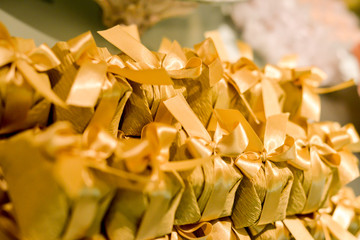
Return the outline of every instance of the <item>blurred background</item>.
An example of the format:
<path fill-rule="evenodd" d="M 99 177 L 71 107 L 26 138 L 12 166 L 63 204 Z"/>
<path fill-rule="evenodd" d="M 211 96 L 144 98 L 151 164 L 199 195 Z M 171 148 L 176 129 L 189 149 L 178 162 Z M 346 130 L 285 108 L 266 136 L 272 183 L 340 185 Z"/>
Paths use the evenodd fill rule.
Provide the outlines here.
<path fill-rule="evenodd" d="M 357 59 L 360 55 L 359 45 L 360 41 L 359 21 L 360 1 L 354 0 L 266 0 L 232 1 L 228 4 L 221 0 L 214 3 L 198 1 L 150 0 L 79 0 L 75 1 L 67 0 L 0 0 L 0 19 L 7 27 L 12 35 L 27 38 L 34 38 L 37 44 L 46 43 L 51 47 L 58 41 L 65 41 L 90 30 L 93 34 L 99 46 L 106 46 L 115 54 L 118 50 L 101 38 L 95 31 L 102 30 L 119 23 L 137 23 L 141 28 L 141 37 L 143 44 L 152 50 L 157 50 L 163 37 L 178 41 L 183 47 L 190 47 L 204 39 L 204 32 L 218 29 L 234 60 L 238 56 L 235 43 L 235 39 L 241 39 L 248 43 L 254 48 L 256 61 L 260 66 L 264 63 L 275 63 L 285 54 L 297 54 L 299 65 L 317 65 L 327 72 L 329 78 L 324 82 L 325 86 L 333 85 L 352 78 L 357 82 L 359 78 L 359 64 Z M 321 96 L 322 109 L 321 120 L 333 120 L 344 124 L 353 122 L 360 133 L 360 101 L 356 86 L 350 88 Z M 360 181 L 355 180 L 351 185 L 359 196 L 360 192 Z"/>

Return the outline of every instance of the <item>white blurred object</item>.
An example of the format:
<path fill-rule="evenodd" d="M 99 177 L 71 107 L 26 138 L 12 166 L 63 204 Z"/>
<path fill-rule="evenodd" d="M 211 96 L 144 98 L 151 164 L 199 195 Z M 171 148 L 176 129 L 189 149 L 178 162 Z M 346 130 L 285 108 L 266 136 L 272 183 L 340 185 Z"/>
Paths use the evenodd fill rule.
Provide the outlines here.
<path fill-rule="evenodd" d="M 236 26 L 242 29 L 243 38 L 248 43 L 264 58 L 266 62 L 277 63 L 284 55 L 297 54 L 299 66 L 305 66 L 314 65 L 319 67 L 327 73 L 328 77 L 322 85 L 328 85 L 347 80 L 349 75 L 355 78 L 359 78 L 359 71 L 355 68 L 346 66 L 350 61 L 348 57 L 352 48 L 360 41 L 360 33 L 356 16 L 349 12 L 343 1 L 333 0 L 253 0 L 246 3 L 235 5 L 232 13 L 232 17 Z"/>

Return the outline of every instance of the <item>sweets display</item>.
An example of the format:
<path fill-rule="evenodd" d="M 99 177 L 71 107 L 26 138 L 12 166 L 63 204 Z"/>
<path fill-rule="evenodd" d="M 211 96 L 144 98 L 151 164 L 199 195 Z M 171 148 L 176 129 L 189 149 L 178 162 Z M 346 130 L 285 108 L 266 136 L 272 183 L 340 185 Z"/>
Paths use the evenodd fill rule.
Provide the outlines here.
<path fill-rule="evenodd" d="M 334 122 L 319 122 L 320 106 L 319 94 L 340 90 L 355 84 L 351 81 L 329 88 L 318 88 L 327 75 L 316 67 L 296 67 L 292 58 L 286 57 L 277 65 L 266 64 L 262 69 L 253 62 L 251 50 L 240 42 L 242 58 L 235 62 L 228 62 L 223 44 L 216 32 L 207 33 L 209 37 L 191 49 L 182 47 L 175 41 L 163 40 L 158 52 L 151 51 L 141 44 L 137 28 L 133 26 L 116 26 L 98 33 L 120 50 L 121 54 L 113 55 L 104 48 L 99 48 L 89 32 L 65 42 L 59 42 L 51 49 L 43 45 L 37 48 L 28 40 L 10 37 L 5 27 L 0 24 L 0 140 L 0 238 L 6 240 L 27 239 L 31 240 L 68 239 L 172 239 L 283 239 L 282 235 L 302 239 L 322 239 L 317 236 L 322 233 L 337 237 L 345 232 L 351 236 L 358 234 L 356 203 L 355 197 L 340 188 L 359 176 L 358 161 L 352 152 L 359 151 L 360 140 L 353 124 L 342 126 Z M 340 222 L 334 206 L 345 208 L 353 213 L 346 223 Z M 317 228 L 317 215 L 324 213 L 320 218 L 330 230 Z"/>

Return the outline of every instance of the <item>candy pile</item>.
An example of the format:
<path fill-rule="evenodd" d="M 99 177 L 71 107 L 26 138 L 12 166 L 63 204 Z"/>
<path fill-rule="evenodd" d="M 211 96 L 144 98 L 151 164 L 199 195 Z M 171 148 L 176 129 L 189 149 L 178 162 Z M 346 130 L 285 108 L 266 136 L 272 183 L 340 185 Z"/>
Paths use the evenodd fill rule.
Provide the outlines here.
<path fill-rule="evenodd" d="M 119 55 L 111 55 L 106 48 L 98 48 L 89 32 L 65 42 L 59 42 L 51 49 L 45 45 L 36 47 L 31 40 L 10 37 L 5 27 L 1 25 L 0 32 L 0 196 L 0 240 L 103 239 L 276 239 L 272 233 L 282 224 L 282 232 L 297 239 L 311 239 L 315 231 L 305 229 L 309 224 L 300 220 L 303 216 L 320 212 L 322 208 L 343 202 L 341 196 L 334 202 L 333 197 L 340 188 L 359 176 L 358 161 L 351 151 L 359 151 L 359 137 L 353 125 L 340 126 L 337 122 L 319 122 L 320 110 L 319 94 L 341 89 L 354 83 L 349 82 L 327 89 L 319 88 L 320 83 L 326 76 L 320 69 L 313 67 L 296 68 L 293 58 L 285 58 L 277 65 L 267 65 L 261 69 L 252 62 L 252 53 L 245 43 L 238 43 L 242 56 L 237 62 L 229 62 L 220 38 L 216 32 L 207 33 L 208 38 L 191 49 L 183 48 L 175 41 L 163 40 L 157 53 L 142 46 L 136 26 L 118 26 L 98 33 L 122 51 Z M 345 228 L 335 221 L 335 226 L 351 235 Z M 331 234 L 340 234 L 333 228 Z"/>

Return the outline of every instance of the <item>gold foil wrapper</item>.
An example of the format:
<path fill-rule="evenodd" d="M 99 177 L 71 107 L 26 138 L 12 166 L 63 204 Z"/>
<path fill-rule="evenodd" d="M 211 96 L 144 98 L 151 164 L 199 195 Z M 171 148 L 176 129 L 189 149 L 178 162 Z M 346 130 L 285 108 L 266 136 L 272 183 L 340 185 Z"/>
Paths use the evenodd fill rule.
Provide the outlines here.
<path fill-rule="evenodd" d="M 213 160 L 206 163 L 190 172 L 181 173 L 182 178 L 184 179 L 185 187 L 184 193 L 175 216 L 175 225 L 183 225 L 212 220 L 224 217 L 229 217 L 232 213 L 233 205 L 236 191 L 241 181 L 242 175 L 230 164 L 219 158 L 214 158 Z"/>
<path fill-rule="evenodd" d="M 256 225 L 263 211 L 263 206 L 267 192 L 272 190 L 267 188 L 266 176 L 268 175 L 268 171 L 277 171 L 281 180 L 277 183 L 282 186 L 281 196 L 279 198 L 277 208 L 273 208 L 274 213 L 272 221 L 283 219 L 286 215 L 286 207 L 289 200 L 291 187 L 293 179 L 292 173 L 287 167 L 282 164 L 270 164 L 272 165 L 263 166 L 254 179 L 244 178 L 236 194 L 233 212 L 232 219 L 236 228 L 248 227 L 251 226 Z"/>

